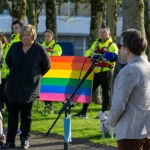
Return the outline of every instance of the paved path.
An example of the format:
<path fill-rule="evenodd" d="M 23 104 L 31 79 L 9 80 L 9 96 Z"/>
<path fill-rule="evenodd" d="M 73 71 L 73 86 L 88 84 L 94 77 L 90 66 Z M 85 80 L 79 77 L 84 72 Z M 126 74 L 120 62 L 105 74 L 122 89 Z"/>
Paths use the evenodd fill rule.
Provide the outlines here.
<path fill-rule="evenodd" d="M 30 139 L 29 137 L 30 146 L 31 144 L 30 150 L 64 150 L 64 143 L 63 136 L 58 135 L 49 133 L 48 137 L 45 137 L 45 134 L 37 133 L 32 133 Z M 88 140 L 72 138 L 72 142 L 68 144 L 68 150 L 117 150 L 117 148 L 112 147 L 95 143 L 91 142 L 88 141 Z M 16 149 L 20 149 L 20 143 L 19 136 L 17 136 L 16 139 Z"/>

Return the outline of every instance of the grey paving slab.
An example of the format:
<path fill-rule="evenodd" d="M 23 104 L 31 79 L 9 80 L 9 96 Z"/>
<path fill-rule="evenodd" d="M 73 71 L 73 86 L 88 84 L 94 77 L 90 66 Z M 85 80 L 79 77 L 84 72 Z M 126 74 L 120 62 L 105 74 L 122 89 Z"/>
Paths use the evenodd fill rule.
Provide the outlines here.
<path fill-rule="evenodd" d="M 64 150 L 64 141 L 63 136 L 58 135 L 49 133 L 48 137 L 45 137 L 45 134 L 41 133 L 36 133 L 32 132 L 31 135 L 30 139 L 29 137 L 30 146 L 31 144 L 30 150 Z M 71 141 L 68 145 L 68 150 L 117 150 L 117 148 L 112 147 L 104 145 L 102 145 L 98 143 L 94 143 L 87 140 L 82 139 L 72 138 L 72 143 Z M 16 149 L 20 149 L 20 143 L 19 136 L 17 136 L 16 139 Z"/>

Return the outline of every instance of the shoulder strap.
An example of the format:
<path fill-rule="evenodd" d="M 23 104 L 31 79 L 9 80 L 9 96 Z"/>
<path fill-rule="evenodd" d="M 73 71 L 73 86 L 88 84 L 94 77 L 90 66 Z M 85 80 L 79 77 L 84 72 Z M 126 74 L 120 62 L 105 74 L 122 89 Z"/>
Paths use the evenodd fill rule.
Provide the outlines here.
<path fill-rule="evenodd" d="M 96 40 L 97 42 L 98 45 L 101 41 L 101 40 L 100 38 Z M 108 49 L 111 45 L 112 44 L 115 42 L 110 42 L 108 46 L 107 47 Z"/>
<path fill-rule="evenodd" d="M 109 47 L 115 42 L 110 42 L 108 46 L 106 47 L 101 48 L 103 49 L 99 49 L 99 43 L 100 41 L 98 39 L 96 44 L 97 50 L 95 52 L 104 54 L 102 53 L 104 53 L 104 49 L 108 49 L 106 50 L 109 51 Z"/>
<path fill-rule="evenodd" d="M 110 42 L 108 46 L 106 47 L 108 48 L 115 42 Z"/>
<path fill-rule="evenodd" d="M 56 43 L 52 45 L 51 48 L 53 49 L 57 43 Z"/>
<path fill-rule="evenodd" d="M 109 52 L 109 47 L 115 42 L 110 42 L 108 46 L 107 45 L 107 49 Z"/>

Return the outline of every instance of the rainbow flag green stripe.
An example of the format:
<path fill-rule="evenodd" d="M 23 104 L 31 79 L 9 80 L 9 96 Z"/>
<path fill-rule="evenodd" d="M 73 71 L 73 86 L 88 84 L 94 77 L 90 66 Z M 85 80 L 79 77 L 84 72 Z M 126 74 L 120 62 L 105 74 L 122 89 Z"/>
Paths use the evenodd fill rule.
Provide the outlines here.
<path fill-rule="evenodd" d="M 67 86 L 65 85 L 70 86 L 77 86 L 78 84 L 81 80 L 80 78 L 80 80 L 76 79 L 62 78 L 42 78 L 41 83 L 43 86 L 46 85 L 50 85 L 55 86 L 53 85 L 58 86 Z M 91 88 L 92 81 L 90 80 L 85 80 L 85 81 L 82 85 L 82 87 Z"/>

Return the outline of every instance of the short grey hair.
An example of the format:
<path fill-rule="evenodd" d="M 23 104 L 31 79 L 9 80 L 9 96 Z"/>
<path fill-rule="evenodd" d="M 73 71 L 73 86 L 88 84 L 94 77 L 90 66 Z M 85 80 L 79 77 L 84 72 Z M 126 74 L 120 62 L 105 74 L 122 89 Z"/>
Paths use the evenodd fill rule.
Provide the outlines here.
<path fill-rule="evenodd" d="M 30 24 L 23 26 L 20 33 L 20 37 L 22 37 L 25 31 L 29 32 L 30 34 L 33 38 L 33 40 L 36 40 L 37 36 L 36 30 L 35 26 L 34 26 Z"/>

